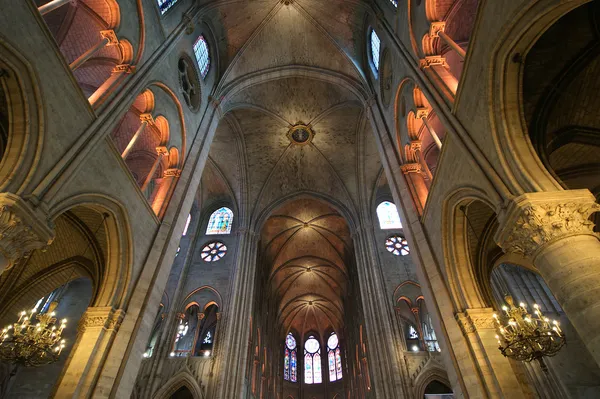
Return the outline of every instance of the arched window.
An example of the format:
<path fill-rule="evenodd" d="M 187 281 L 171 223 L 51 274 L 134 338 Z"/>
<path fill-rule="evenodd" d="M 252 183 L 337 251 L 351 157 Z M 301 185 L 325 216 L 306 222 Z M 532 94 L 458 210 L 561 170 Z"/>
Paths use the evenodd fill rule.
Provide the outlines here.
<path fill-rule="evenodd" d="M 428 313 L 424 318 L 422 325 L 423 335 L 427 348 L 428 352 L 440 352 L 441 350 L 438 343 L 437 338 L 434 331 L 430 315 Z"/>
<path fill-rule="evenodd" d="M 177 1 L 178 0 L 158 0 L 158 4 L 161 14 L 161 15 L 166 13 Z"/>
<path fill-rule="evenodd" d="M 329 377 L 331 382 L 343 379 L 342 378 L 342 371 L 341 354 L 338 337 L 336 333 L 333 331 L 329 338 L 327 343 L 328 351 L 328 355 Z"/>
<path fill-rule="evenodd" d="M 294 337 L 291 333 L 288 333 L 285 343 L 284 364 L 284 380 L 293 382 L 297 382 L 297 346 L 296 341 Z"/>
<path fill-rule="evenodd" d="M 201 35 L 196 41 L 193 46 L 194 53 L 199 67 L 202 78 L 204 79 L 208 73 L 210 66 L 210 57 L 207 43 L 204 37 Z"/>
<path fill-rule="evenodd" d="M 402 225 L 397 208 L 394 203 L 388 201 L 384 201 L 379 204 L 376 210 L 380 225 L 380 229 L 401 229 Z"/>
<path fill-rule="evenodd" d="M 191 215 L 192 214 L 188 215 L 185 226 L 183 232 L 182 236 L 186 236 L 191 220 Z"/>
<path fill-rule="evenodd" d="M 320 343 L 315 337 L 311 335 L 305 342 L 304 347 L 304 355 L 305 383 L 308 384 L 317 384 L 322 382 L 321 366 L 320 347 Z"/>
<path fill-rule="evenodd" d="M 381 43 L 379 38 L 374 29 L 372 29 L 371 32 L 370 36 L 371 50 L 371 58 L 372 64 L 375 72 L 376 74 L 379 70 L 380 46 Z"/>
<path fill-rule="evenodd" d="M 412 351 L 417 352 L 421 350 L 420 345 L 418 332 L 412 324 L 408 324 L 408 329 L 406 339 L 407 348 Z"/>
<path fill-rule="evenodd" d="M 398 6 L 398 1 L 396 0 L 390 0 L 390 1 L 394 6 L 396 9 Z"/>
<path fill-rule="evenodd" d="M 228 207 L 223 207 L 213 212 L 209 220 L 208 227 L 207 225 L 206 235 L 221 234 L 230 234 L 233 217 L 233 213 Z"/>

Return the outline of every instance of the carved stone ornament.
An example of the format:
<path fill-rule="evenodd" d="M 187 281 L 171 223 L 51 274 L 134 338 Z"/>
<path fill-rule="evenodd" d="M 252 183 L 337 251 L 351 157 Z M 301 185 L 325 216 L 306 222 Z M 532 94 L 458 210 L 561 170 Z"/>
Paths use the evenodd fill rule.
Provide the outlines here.
<path fill-rule="evenodd" d="M 594 213 L 600 211 L 600 205 L 596 203 L 593 195 L 587 190 L 572 190 L 568 191 L 525 194 L 513 200 L 507 209 L 495 239 L 498 244 L 507 252 L 530 256 L 534 255 L 543 247 L 554 240 L 577 235 L 596 235 L 593 231 L 594 223 L 588 219 Z"/>
<path fill-rule="evenodd" d="M 77 328 L 79 332 L 84 332 L 90 328 L 103 328 L 107 330 L 111 330 L 118 331 L 125 315 L 124 311 L 119 309 L 115 310 L 110 307 L 91 307 L 86 311 L 80 320 Z"/>
<path fill-rule="evenodd" d="M 52 223 L 48 221 L 47 216 L 39 210 L 35 210 L 19 196 L 9 193 L 2 193 L 0 196 L 0 253 L 5 257 L 7 262 L 6 269 L 12 267 L 19 259 L 28 257 L 33 250 L 42 249 L 53 242 L 55 235 Z"/>
<path fill-rule="evenodd" d="M 163 177 L 167 178 L 170 177 L 180 177 L 181 175 L 181 170 L 176 168 L 168 168 L 170 169 L 166 169 L 163 174 Z"/>
<path fill-rule="evenodd" d="M 104 39 L 108 39 L 107 47 L 108 46 L 113 46 L 119 44 L 119 41 L 114 30 L 101 30 L 100 33 L 102 38 Z"/>
<path fill-rule="evenodd" d="M 430 37 L 435 38 L 439 37 L 439 32 L 444 32 L 446 23 L 441 21 L 437 21 L 439 22 L 432 22 L 430 26 L 430 31 L 429 33 Z"/>
<path fill-rule="evenodd" d="M 420 173 L 421 171 L 421 164 L 417 163 L 409 163 L 401 165 L 401 169 L 404 174 L 415 173 Z"/>
<path fill-rule="evenodd" d="M 134 73 L 136 68 L 134 65 L 126 64 L 120 64 L 114 67 L 112 71 L 114 73 L 122 73 L 129 74 Z"/>
<path fill-rule="evenodd" d="M 493 309 L 489 308 L 483 308 L 479 309 L 468 309 L 464 312 L 455 313 L 455 318 L 459 325 L 464 335 L 487 329 L 495 330 L 496 328 L 493 316 Z"/>
<path fill-rule="evenodd" d="M 423 70 L 424 69 L 434 66 L 442 66 L 446 67 L 448 66 L 444 57 L 442 56 L 428 56 L 420 60 L 420 66 Z"/>

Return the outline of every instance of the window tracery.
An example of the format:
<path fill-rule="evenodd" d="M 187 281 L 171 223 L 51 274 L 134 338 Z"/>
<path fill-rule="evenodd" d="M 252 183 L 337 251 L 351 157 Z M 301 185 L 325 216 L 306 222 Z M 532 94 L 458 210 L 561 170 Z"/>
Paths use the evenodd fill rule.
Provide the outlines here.
<path fill-rule="evenodd" d="M 206 40 L 202 34 L 196 41 L 193 46 L 194 53 L 196 58 L 201 75 L 203 79 L 207 76 L 210 68 L 210 57 L 208 47 Z"/>
<path fill-rule="evenodd" d="M 297 346 L 296 341 L 294 337 L 291 333 L 288 333 L 285 344 L 284 363 L 284 380 L 293 382 L 297 382 Z"/>
<path fill-rule="evenodd" d="M 371 60 L 376 74 L 379 70 L 379 66 L 380 50 L 381 42 L 379 37 L 373 28 L 370 35 L 371 53 Z"/>
<path fill-rule="evenodd" d="M 394 255 L 399 256 L 397 255 L 407 256 L 410 252 L 407 241 L 405 238 L 398 236 L 392 236 L 387 238 L 385 243 L 387 251 L 388 251 Z"/>
<path fill-rule="evenodd" d="M 329 338 L 327 343 L 328 351 L 328 355 L 329 377 L 331 382 L 337 381 L 342 379 L 342 373 L 341 352 L 338 338 L 336 333 L 333 331 Z"/>
<path fill-rule="evenodd" d="M 206 262 L 215 262 L 221 259 L 225 256 L 227 252 L 227 248 L 225 244 L 219 241 L 215 241 L 208 244 L 202 249 L 201 254 L 201 259 Z"/>
<path fill-rule="evenodd" d="M 206 232 L 206 235 L 230 234 L 232 225 L 233 217 L 233 213 L 230 209 L 226 207 L 222 207 L 213 212 L 210 217 Z"/>
<path fill-rule="evenodd" d="M 304 348 L 304 363 L 305 378 L 304 382 L 307 384 L 317 384 L 322 383 L 321 360 L 320 342 L 312 335 L 305 341 Z"/>
<path fill-rule="evenodd" d="M 178 0 L 158 0 L 158 4 L 161 14 L 162 15 L 163 15 L 173 6 L 174 6 L 177 1 Z"/>

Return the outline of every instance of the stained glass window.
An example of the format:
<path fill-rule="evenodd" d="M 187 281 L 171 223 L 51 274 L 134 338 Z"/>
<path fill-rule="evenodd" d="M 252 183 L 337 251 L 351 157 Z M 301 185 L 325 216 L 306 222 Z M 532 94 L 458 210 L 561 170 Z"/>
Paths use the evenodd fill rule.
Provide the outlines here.
<path fill-rule="evenodd" d="M 161 15 L 166 13 L 177 1 L 178 0 L 158 0 L 158 4 L 161 14 Z"/>
<path fill-rule="evenodd" d="M 305 384 L 317 384 L 322 382 L 321 360 L 320 353 L 320 343 L 315 337 L 311 335 L 305 342 L 304 346 L 305 366 Z"/>
<path fill-rule="evenodd" d="M 212 335 L 210 331 L 208 331 L 203 341 L 204 344 L 211 344 L 212 342 Z"/>
<path fill-rule="evenodd" d="M 337 335 L 333 331 L 329 338 L 327 343 L 328 351 L 328 355 L 329 377 L 331 382 L 343 379 L 342 378 L 342 374 L 341 353 L 339 345 L 339 341 Z"/>
<path fill-rule="evenodd" d="M 418 339 L 418 334 L 413 326 L 409 326 L 409 339 Z"/>
<path fill-rule="evenodd" d="M 296 341 L 292 334 L 288 333 L 285 344 L 284 373 L 284 379 L 293 382 L 297 382 L 297 356 Z"/>
<path fill-rule="evenodd" d="M 382 229 L 401 229 L 402 225 L 397 208 L 394 203 L 388 201 L 384 201 L 379 204 L 376 210 L 381 230 Z"/>
<path fill-rule="evenodd" d="M 227 249 L 224 243 L 216 241 L 206 245 L 201 252 L 201 259 L 206 262 L 215 262 L 221 259 L 226 255 Z"/>
<path fill-rule="evenodd" d="M 222 207 L 213 212 L 210 217 L 206 232 L 207 235 L 226 234 L 230 234 L 232 225 L 233 217 L 233 213 L 230 209 L 226 207 Z"/>
<path fill-rule="evenodd" d="M 377 72 L 379 71 L 380 46 L 381 42 L 378 36 L 375 31 L 376 30 L 371 30 L 370 40 L 371 42 L 371 60 L 376 73 Z"/>
<path fill-rule="evenodd" d="M 186 236 L 191 220 L 191 215 L 188 215 L 185 226 L 183 232 L 182 236 Z"/>
<path fill-rule="evenodd" d="M 390 0 L 390 1 L 394 6 L 395 7 L 397 8 L 398 6 L 398 1 L 396 0 Z"/>
<path fill-rule="evenodd" d="M 210 66 L 210 57 L 207 43 L 205 38 L 201 35 L 196 41 L 193 46 L 194 53 L 199 67 L 202 78 L 204 79 L 208 73 Z"/>
<path fill-rule="evenodd" d="M 392 236 L 387 238 L 385 244 L 388 251 L 395 255 L 400 255 L 405 256 L 409 254 L 410 252 L 406 239 L 402 237 L 398 236 Z"/>

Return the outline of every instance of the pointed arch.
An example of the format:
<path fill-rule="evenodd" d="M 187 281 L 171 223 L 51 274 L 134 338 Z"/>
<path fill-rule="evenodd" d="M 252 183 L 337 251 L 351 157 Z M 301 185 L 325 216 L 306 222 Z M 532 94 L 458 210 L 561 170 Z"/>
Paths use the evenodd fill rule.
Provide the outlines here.
<path fill-rule="evenodd" d="M 205 397 L 201 388 L 189 369 L 185 369 L 176 374 L 163 385 L 156 393 L 152 399 L 170 399 L 173 394 L 183 386 L 187 387 L 190 391 L 195 399 L 204 399 Z"/>

